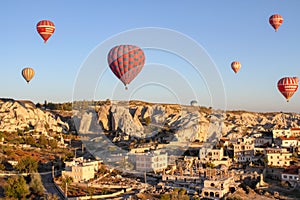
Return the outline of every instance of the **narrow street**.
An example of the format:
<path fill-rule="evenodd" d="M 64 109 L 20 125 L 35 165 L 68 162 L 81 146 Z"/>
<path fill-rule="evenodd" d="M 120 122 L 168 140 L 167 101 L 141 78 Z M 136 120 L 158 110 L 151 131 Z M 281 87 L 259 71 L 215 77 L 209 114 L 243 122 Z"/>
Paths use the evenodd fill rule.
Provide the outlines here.
<path fill-rule="evenodd" d="M 55 185 L 55 184 L 52 180 L 52 175 L 51 173 L 53 172 L 49 172 L 45 173 L 40 173 L 42 181 L 47 193 L 50 194 L 55 194 L 60 200 L 64 200 L 65 198 L 64 194 L 59 190 L 57 188 Z"/>

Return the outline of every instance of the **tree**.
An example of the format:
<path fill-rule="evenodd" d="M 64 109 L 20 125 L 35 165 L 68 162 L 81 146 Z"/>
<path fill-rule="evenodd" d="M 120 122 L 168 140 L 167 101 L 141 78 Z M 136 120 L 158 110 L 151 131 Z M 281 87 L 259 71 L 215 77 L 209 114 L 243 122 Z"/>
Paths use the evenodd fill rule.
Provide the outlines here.
<path fill-rule="evenodd" d="M 178 199 L 183 200 L 189 200 L 190 199 L 188 194 L 187 193 L 186 189 L 182 188 L 181 188 L 178 193 Z"/>
<path fill-rule="evenodd" d="M 68 194 L 67 196 L 68 190 L 68 185 L 70 185 L 73 181 L 73 177 L 68 176 L 64 176 L 66 177 L 63 177 L 62 182 L 62 187 L 63 187 L 65 191 L 65 195 L 67 198 Z"/>
<path fill-rule="evenodd" d="M 150 125 L 151 121 L 151 118 L 149 116 L 145 118 L 145 122 L 146 126 Z"/>
<path fill-rule="evenodd" d="M 59 199 L 56 194 L 47 194 L 47 200 L 59 200 Z"/>
<path fill-rule="evenodd" d="M 25 142 L 26 140 L 26 144 L 31 145 L 35 145 L 36 143 L 35 139 L 31 136 L 27 136 L 29 137 L 26 137 Z"/>
<path fill-rule="evenodd" d="M 69 151 L 71 152 L 67 152 L 65 156 L 66 158 L 66 160 L 71 160 L 69 159 L 74 158 L 75 155 L 73 151 Z"/>
<path fill-rule="evenodd" d="M 207 162 L 206 165 L 206 167 L 211 168 L 215 168 L 215 165 L 211 162 Z"/>
<path fill-rule="evenodd" d="M 4 171 L 5 169 L 5 165 L 2 163 L 0 163 L 0 171 Z"/>
<path fill-rule="evenodd" d="M 34 194 L 36 194 L 40 196 L 44 194 L 45 189 L 41 180 L 41 178 L 40 174 L 36 173 L 34 173 L 30 175 L 31 180 L 29 184 L 30 187 Z"/>
<path fill-rule="evenodd" d="M 53 139 L 52 139 L 48 141 L 49 146 L 53 149 L 56 148 L 57 148 L 58 143 L 57 140 Z"/>
<path fill-rule="evenodd" d="M 107 188 L 102 188 L 101 193 L 102 195 L 106 195 L 107 193 Z"/>
<path fill-rule="evenodd" d="M 163 194 L 160 196 L 160 200 L 170 200 L 170 195 L 168 194 Z"/>
<path fill-rule="evenodd" d="M 3 161 L 4 158 L 0 157 L 0 171 L 4 171 L 5 169 L 5 165 L 3 163 L 4 159 Z"/>
<path fill-rule="evenodd" d="M 88 187 L 87 190 L 88 193 L 91 199 L 92 199 L 93 195 L 95 191 L 95 188 L 91 187 Z"/>
<path fill-rule="evenodd" d="M 162 194 L 160 197 L 161 200 L 190 200 L 189 195 L 187 195 L 187 193 L 186 189 L 180 188 L 182 189 L 176 188 L 170 193 L 168 194 Z"/>
<path fill-rule="evenodd" d="M 15 169 L 21 173 L 32 173 L 37 172 L 38 167 L 38 163 L 33 157 L 29 156 L 22 158 L 15 167 Z"/>
<path fill-rule="evenodd" d="M 36 106 L 36 108 L 41 108 L 43 106 L 39 103 L 37 103 Z"/>
<path fill-rule="evenodd" d="M 269 166 L 268 165 L 268 158 L 269 157 L 265 156 L 264 155 L 263 160 L 265 167 Z"/>
<path fill-rule="evenodd" d="M 48 143 L 47 139 L 45 135 L 41 135 L 39 138 L 39 145 L 42 147 L 46 147 L 46 146 Z"/>
<path fill-rule="evenodd" d="M 23 176 L 13 176 L 7 180 L 7 184 L 4 188 L 6 197 L 10 197 L 20 199 L 25 199 L 26 196 L 30 194 L 29 188 Z"/>

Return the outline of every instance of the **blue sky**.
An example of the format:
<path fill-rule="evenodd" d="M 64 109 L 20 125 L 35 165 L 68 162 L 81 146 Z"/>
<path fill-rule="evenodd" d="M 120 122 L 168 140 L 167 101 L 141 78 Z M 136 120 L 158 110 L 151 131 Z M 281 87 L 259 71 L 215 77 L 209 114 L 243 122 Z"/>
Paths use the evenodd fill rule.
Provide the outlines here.
<path fill-rule="evenodd" d="M 163 1 L 156 0 L 148 1 L 131 0 L 125 1 L 121 0 L 109 1 L 100 0 L 80 1 L 19 1 L 10 1 L 1 1 L 0 26 L 1 24 L 0 51 L 1 85 L 0 96 L 18 99 L 28 99 L 37 103 L 46 100 L 54 102 L 72 101 L 77 80 L 82 68 L 89 59 L 92 54 L 101 48 L 102 43 L 125 31 L 148 27 L 155 27 L 173 30 L 184 35 L 199 44 L 211 59 L 219 73 L 216 81 L 222 80 L 223 88 L 217 88 L 224 91 L 225 98 L 214 96 L 214 87 L 207 83 L 208 77 L 197 77 L 190 69 L 191 65 L 183 59 L 173 55 L 169 52 L 163 53 L 149 49 L 144 49 L 146 54 L 146 63 L 144 69 L 129 86 L 129 91 L 125 92 L 123 87 L 109 70 L 105 71 L 103 76 L 94 87 L 94 98 L 101 99 L 113 98 L 118 99 L 137 99 L 160 102 L 171 102 L 187 104 L 194 98 L 202 105 L 223 108 L 225 100 L 226 109 L 262 111 L 285 111 L 300 112 L 300 91 L 296 92 L 288 104 L 276 88 L 277 81 L 284 76 L 300 76 L 299 56 L 300 50 L 299 30 L 300 26 L 299 18 L 300 0 L 283 1 L 279 0 L 214 0 L 206 1 L 202 0 L 186 1 L 167 0 Z M 43 19 L 48 19 L 54 22 L 56 26 L 55 32 L 45 45 L 36 31 L 36 23 Z M 284 21 L 278 32 L 274 32 L 268 21 L 269 16 L 276 13 L 283 15 Z M 35 69 L 36 75 L 28 86 L 20 74 L 23 67 L 31 67 Z M 238 60 L 243 64 L 238 74 L 234 74 L 230 67 L 232 60 Z M 99 62 L 99 70 L 108 67 Z M 159 73 L 164 80 L 162 85 L 159 80 Z M 113 84 L 113 93 L 108 91 Z M 160 69 L 165 70 L 166 74 L 160 73 Z M 151 85 L 151 76 L 155 79 Z M 179 39 L 177 46 L 182 46 Z M 82 95 L 82 99 L 90 97 Z M 186 81 L 189 86 L 186 90 Z M 183 82 L 178 81 L 182 77 Z"/>

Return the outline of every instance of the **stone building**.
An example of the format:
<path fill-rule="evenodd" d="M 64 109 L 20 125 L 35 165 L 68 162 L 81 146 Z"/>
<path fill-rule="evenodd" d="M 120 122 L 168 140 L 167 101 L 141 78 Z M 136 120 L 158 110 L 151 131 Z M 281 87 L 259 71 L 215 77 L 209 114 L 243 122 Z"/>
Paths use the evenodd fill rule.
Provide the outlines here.
<path fill-rule="evenodd" d="M 273 139 L 272 137 L 264 136 L 259 136 L 261 137 L 256 137 L 254 141 L 254 146 L 257 147 L 264 147 L 269 146 L 273 143 Z"/>
<path fill-rule="evenodd" d="M 292 136 L 290 137 L 279 136 L 281 137 L 276 138 L 275 140 L 275 144 L 279 146 L 279 147 L 288 148 L 293 148 L 298 147 L 298 139 Z"/>
<path fill-rule="evenodd" d="M 74 182 L 78 182 L 87 181 L 94 178 L 95 174 L 98 170 L 99 162 L 97 161 L 87 161 L 82 158 L 84 157 L 79 157 L 69 162 L 65 162 L 65 170 L 62 171 L 62 177 L 63 177 L 67 176 L 72 177 Z"/>
<path fill-rule="evenodd" d="M 235 162 L 241 162 L 239 163 L 247 162 L 251 162 L 254 156 L 254 138 L 238 138 L 236 143 L 233 144 L 234 148 L 234 158 Z"/>
<path fill-rule="evenodd" d="M 234 184 L 234 180 L 233 176 L 228 176 L 228 172 L 226 167 L 221 165 L 220 169 L 206 169 L 205 175 L 204 186 L 201 193 L 202 197 L 206 198 L 219 199 L 223 198 L 227 193 L 229 193 L 232 188 L 235 188 Z"/>
<path fill-rule="evenodd" d="M 223 148 L 217 149 L 212 148 L 208 148 L 202 147 L 204 148 L 200 148 L 199 153 L 199 157 L 200 161 L 212 161 L 219 160 L 223 159 L 224 155 L 224 151 Z"/>
<path fill-rule="evenodd" d="M 293 186 L 297 184 L 298 183 L 300 183 L 300 170 L 299 166 L 292 166 L 294 167 L 285 168 L 283 172 L 281 174 L 281 179 L 282 181 L 286 181 L 291 185 Z"/>
<path fill-rule="evenodd" d="M 209 148 L 201 147 L 199 151 L 199 160 L 204 163 L 209 162 L 213 163 L 216 166 L 222 164 L 229 166 L 231 163 L 231 161 L 228 156 L 224 156 L 224 149 L 222 148 L 218 149 L 214 148 Z"/>
<path fill-rule="evenodd" d="M 283 136 L 284 137 L 299 137 L 300 135 L 300 128 L 292 128 L 288 129 L 277 129 L 272 131 L 273 133 L 273 137 L 275 140 L 275 138 Z"/>
<path fill-rule="evenodd" d="M 134 164 L 135 162 L 135 168 L 137 171 L 146 172 L 155 172 L 162 171 L 167 168 L 168 164 L 168 154 L 157 150 L 156 151 L 152 151 L 140 153 L 133 153 L 129 154 L 129 158 Z"/>
<path fill-rule="evenodd" d="M 290 164 L 292 153 L 288 152 L 287 149 L 281 148 L 266 148 L 265 150 L 265 154 L 267 158 L 268 165 L 271 166 L 275 166 L 279 167 L 290 166 Z"/>

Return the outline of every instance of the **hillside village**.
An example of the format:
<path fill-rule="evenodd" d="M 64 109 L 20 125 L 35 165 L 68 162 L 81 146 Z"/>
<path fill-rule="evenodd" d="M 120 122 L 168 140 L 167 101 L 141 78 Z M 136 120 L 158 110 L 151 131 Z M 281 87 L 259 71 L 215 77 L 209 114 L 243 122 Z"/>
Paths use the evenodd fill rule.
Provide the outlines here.
<path fill-rule="evenodd" d="M 258 113 L 243 111 L 221 111 L 199 106 L 194 101 L 192 105 L 157 104 L 138 101 L 122 102 L 117 101 L 87 102 L 74 104 L 71 111 L 50 109 L 45 105 L 36 105 L 28 101 L 18 101 L 10 99 L 0 99 L 0 132 L 2 184 L 13 174 L 18 174 L 18 163 L 22 162 L 23 156 L 35 156 L 39 161 L 39 173 L 48 172 L 55 188 L 64 197 L 83 199 L 95 198 L 116 199 L 171 199 L 176 195 L 183 199 L 300 199 L 300 165 L 299 161 L 300 133 L 300 115 L 293 113 Z M 4 187 L 0 191 L 4 195 Z"/>

